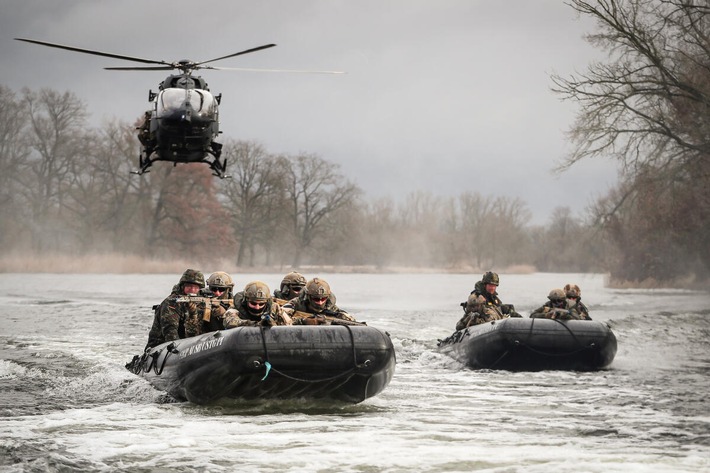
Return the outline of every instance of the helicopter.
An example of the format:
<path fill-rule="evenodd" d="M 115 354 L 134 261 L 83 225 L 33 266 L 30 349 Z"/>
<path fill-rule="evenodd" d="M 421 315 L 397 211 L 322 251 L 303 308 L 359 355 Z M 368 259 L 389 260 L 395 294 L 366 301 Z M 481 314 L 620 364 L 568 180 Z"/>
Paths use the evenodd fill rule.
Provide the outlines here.
<path fill-rule="evenodd" d="M 231 177 L 226 173 L 227 164 L 226 159 L 221 159 L 222 144 L 215 141 L 219 133 L 219 108 L 222 96 L 211 93 L 206 82 L 202 77 L 192 75 L 193 71 L 201 69 L 222 70 L 239 70 L 277 72 L 304 72 L 342 74 L 338 71 L 314 71 L 218 68 L 206 64 L 275 47 L 277 44 L 267 44 L 216 58 L 198 62 L 185 59 L 171 62 L 133 57 L 24 38 L 14 38 L 15 40 L 77 52 L 147 64 L 152 66 L 114 67 L 105 67 L 106 70 L 177 70 L 181 72 L 169 76 L 159 84 L 157 93 L 149 90 L 148 99 L 152 107 L 145 112 L 141 124 L 136 128 L 141 147 L 139 157 L 139 169 L 131 172 L 140 175 L 148 172 L 155 161 L 166 161 L 174 163 L 207 163 L 214 175 L 221 178 Z"/>

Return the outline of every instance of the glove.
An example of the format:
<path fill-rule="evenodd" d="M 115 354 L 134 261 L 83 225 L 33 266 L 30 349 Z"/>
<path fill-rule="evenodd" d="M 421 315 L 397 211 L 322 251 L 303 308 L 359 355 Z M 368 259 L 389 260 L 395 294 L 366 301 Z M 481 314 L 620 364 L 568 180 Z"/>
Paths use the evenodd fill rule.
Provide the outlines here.
<path fill-rule="evenodd" d="M 262 316 L 262 317 L 259 325 L 270 327 L 276 325 L 276 323 L 273 318 L 269 315 Z"/>

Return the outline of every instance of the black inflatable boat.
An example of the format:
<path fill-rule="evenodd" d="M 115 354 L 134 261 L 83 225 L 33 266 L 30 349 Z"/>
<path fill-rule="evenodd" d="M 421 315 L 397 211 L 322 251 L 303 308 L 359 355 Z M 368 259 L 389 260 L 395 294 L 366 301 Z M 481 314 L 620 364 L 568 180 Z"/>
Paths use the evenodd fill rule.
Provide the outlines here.
<path fill-rule="evenodd" d="M 617 350 L 617 340 L 610 327 L 604 323 L 586 320 L 557 320 L 537 318 L 509 318 L 473 326 L 457 331 L 447 338 L 438 342 L 439 351 L 474 369 L 498 369 L 518 371 L 533 371 L 550 369 L 588 371 L 604 368 L 612 362 Z"/>
<path fill-rule="evenodd" d="M 370 326 L 333 325 L 305 326 L 243 327 L 214 332 L 162 344 L 133 359 L 125 368 L 147 379 L 155 388 L 166 392 L 176 399 L 203 404 L 223 398 L 327 398 L 353 403 L 358 403 L 381 392 L 391 380 L 395 367 L 395 352 L 388 334 Z"/>

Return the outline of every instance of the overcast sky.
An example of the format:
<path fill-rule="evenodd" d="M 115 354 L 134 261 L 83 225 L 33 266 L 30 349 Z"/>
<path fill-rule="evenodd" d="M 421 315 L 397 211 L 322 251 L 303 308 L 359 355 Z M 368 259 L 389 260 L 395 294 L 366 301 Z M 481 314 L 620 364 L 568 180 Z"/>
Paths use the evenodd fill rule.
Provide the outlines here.
<path fill-rule="evenodd" d="M 221 118 L 222 139 L 254 140 L 273 153 L 312 153 L 340 165 L 343 174 L 362 188 L 368 199 L 388 196 L 399 201 L 410 192 L 421 190 L 445 197 L 475 190 L 485 195 L 521 197 L 533 212 L 533 223 L 545 223 L 556 206 L 566 206 L 579 213 L 616 183 L 617 166 L 603 159 L 581 163 L 560 176 L 551 172 L 571 148 L 564 138 L 578 107 L 552 94 L 550 74 L 568 75 L 584 70 L 591 61 L 604 58 L 582 39 L 595 25 L 558 0 L 204 0 L 197 2 L 150 0 L 1 0 L 0 82 L 18 92 L 24 86 L 74 92 L 86 105 L 94 126 L 113 118 L 132 122 L 148 108 L 148 88 L 156 91 L 166 72 L 105 71 L 102 67 L 140 65 L 134 63 L 39 46 L 12 40 L 21 37 L 155 60 L 207 60 L 272 42 L 275 48 L 218 62 L 214 66 L 347 71 L 347 75 L 288 74 L 200 70 L 213 93 L 222 93 Z"/>

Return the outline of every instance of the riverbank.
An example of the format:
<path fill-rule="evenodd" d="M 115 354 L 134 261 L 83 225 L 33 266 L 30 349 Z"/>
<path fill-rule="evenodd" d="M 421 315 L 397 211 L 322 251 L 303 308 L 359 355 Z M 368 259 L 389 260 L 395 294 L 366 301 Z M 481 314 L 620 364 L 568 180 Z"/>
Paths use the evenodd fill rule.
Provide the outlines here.
<path fill-rule="evenodd" d="M 490 269 L 461 265 L 454 267 L 379 266 L 370 265 L 302 265 L 296 269 L 286 265 L 239 267 L 227 259 L 215 261 L 204 261 L 185 258 L 175 258 L 168 260 L 145 258 L 135 255 L 103 254 L 91 254 L 74 256 L 57 254 L 39 256 L 25 255 L 0 255 L 0 273 L 90 274 L 180 274 L 187 268 L 199 269 L 208 274 L 215 271 L 225 271 L 231 274 L 249 273 L 274 274 L 284 274 L 294 270 L 310 275 L 330 273 L 365 274 L 480 274 Z M 708 290 L 708 282 L 691 279 L 676 280 L 671 282 L 652 279 L 641 281 L 625 281 L 607 277 L 605 286 L 616 289 L 641 289 L 682 288 L 692 290 Z M 537 272 L 536 267 L 529 265 L 517 265 L 493 269 L 500 274 L 531 274 Z"/>
<path fill-rule="evenodd" d="M 131 255 L 105 254 L 93 254 L 73 256 L 57 254 L 39 256 L 25 255 L 8 255 L 0 256 L 0 273 L 101 274 L 165 274 L 172 273 L 181 274 L 186 268 L 194 268 L 209 272 L 220 270 L 235 274 L 242 273 L 287 273 L 295 268 L 284 265 L 239 267 L 226 259 L 208 262 L 185 258 L 176 258 L 169 260 L 160 260 Z M 320 273 L 347 273 L 370 274 L 391 273 L 396 274 L 417 273 L 477 274 L 488 270 L 462 265 L 452 268 L 397 266 L 378 267 L 373 265 L 302 265 L 294 270 L 309 274 Z M 536 267 L 527 265 L 518 265 L 505 268 L 498 268 L 498 272 L 506 274 L 531 274 L 536 272 Z"/>

